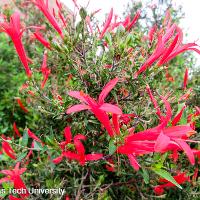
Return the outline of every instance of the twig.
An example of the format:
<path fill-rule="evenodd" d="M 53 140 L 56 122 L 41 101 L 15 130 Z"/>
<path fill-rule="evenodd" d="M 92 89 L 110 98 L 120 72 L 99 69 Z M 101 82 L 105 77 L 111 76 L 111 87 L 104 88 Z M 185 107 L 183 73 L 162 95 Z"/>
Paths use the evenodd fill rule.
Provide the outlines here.
<path fill-rule="evenodd" d="M 88 169 L 87 172 L 84 177 L 82 172 L 82 175 L 81 182 L 79 186 L 77 194 L 75 200 L 79 200 L 80 199 L 81 191 L 83 184 L 84 181 L 88 175 L 89 171 Z M 84 170 L 83 169 L 83 171 L 84 171 Z"/>

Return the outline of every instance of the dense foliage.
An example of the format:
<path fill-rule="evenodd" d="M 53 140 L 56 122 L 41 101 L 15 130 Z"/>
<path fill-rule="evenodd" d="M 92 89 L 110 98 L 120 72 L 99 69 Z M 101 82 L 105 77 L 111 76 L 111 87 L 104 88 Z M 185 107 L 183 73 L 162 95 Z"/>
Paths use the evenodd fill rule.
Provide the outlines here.
<path fill-rule="evenodd" d="M 200 110 L 199 105 L 190 104 L 190 97 L 193 97 L 192 82 L 188 83 L 188 69 L 191 64 L 191 57 L 182 53 L 189 50 L 195 51 L 200 54 L 199 47 L 196 43 L 182 44 L 183 31 L 174 23 L 168 10 L 164 19 L 159 19 L 159 25 L 150 28 L 146 35 L 137 23 L 140 19 L 141 10 L 136 11 L 134 18 L 128 15 L 123 21 L 114 16 L 112 8 L 101 28 L 96 18 L 99 11 L 88 13 L 86 9 L 80 7 L 75 1 L 75 14 L 65 8 L 58 0 L 53 11 L 48 8 L 47 1 L 39 0 L 19 2 L 20 11 L 10 12 L 9 7 L 2 11 L 0 23 L 0 30 L 6 33 L 1 35 L 4 40 L 1 44 L 1 69 L 2 89 L 0 93 L 3 100 L 0 104 L 1 113 L 0 138 L 1 143 L 0 160 L 0 183 L 5 192 L 0 193 L 2 197 L 13 199 L 116 199 L 153 199 L 158 197 L 167 199 L 178 198 L 196 198 L 199 189 L 198 172 L 200 153 L 198 149 L 198 132 L 194 130 L 198 125 Z M 66 190 L 63 194 L 49 193 L 32 194 L 28 188 L 52 189 L 61 188 Z M 24 194 L 11 194 L 10 188 L 24 189 Z M 80 21 L 76 21 L 76 15 L 80 15 Z M 17 55 L 13 54 L 15 48 Z"/>

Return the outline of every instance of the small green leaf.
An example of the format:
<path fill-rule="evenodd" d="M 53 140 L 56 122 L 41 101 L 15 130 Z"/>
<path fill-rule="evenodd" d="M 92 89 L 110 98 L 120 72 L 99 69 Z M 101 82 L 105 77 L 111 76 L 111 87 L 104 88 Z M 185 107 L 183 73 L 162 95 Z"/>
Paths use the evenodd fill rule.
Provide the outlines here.
<path fill-rule="evenodd" d="M 100 175 L 99 178 L 96 183 L 96 187 L 98 187 L 103 183 L 105 179 L 104 175 Z"/>
<path fill-rule="evenodd" d="M 3 182 L 2 184 L 3 188 L 7 191 L 10 191 L 8 190 L 13 188 L 13 183 L 7 182 Z"/>
<path fill-rule="evenodd" d="M 107 43 L 111 46 L 112 44 L 112 38 L 110 33 L 108 31 L 105 35 L 105 39 Z"/>
<path fill-rule="evenodd" d="M 182 188 L 171 175 L 170 173 L 162 169 L 159 169 L 156 168 L 152 169 L 155 173 L 159 175 L 163 178 L 167 180 L 175 185 L 179 188 L 182 189 Z"/>
<path fill-rule="evenodd" d="M 116 147 L 113 140 L 110 140 L 109 145 L 109 154 L 111 155 L 115 153 L 116 149 Z"/>
<path fill-rule="evenodd" d="M 145 184 L 149 184 L 149 174 L 147 170 L 143 168 L 142 167 L 142 172 L 141 173 L 144 179 Z"/>
<path fill-rule="evenodd" d="M 18 156 L 17 161 L 18 162 L 19 162 L 24 158 L 26 157 L 27 153 L 27 151 L 22 153 Z"/>
<path fill-rule="evenodd" d="M 42 149 L 41 153 L 42 153 L 48 150 L 48 147 L 46 146 L 45 145 Z"/>
<path fill-rule="evenodd" d="M 28 143 L 28 138 L 29 138 L 26 128 L 23 133 L 22 142 L 21 141 L 22 146 L 25 146 L 26 147 Z"/>
<path fill-rule="evenodd" d="M 34 140 L 34 150 L 39 151 L 43 149 L 42 145 L 38 142 Z"/>
<path fill-rule="evenodd" d="M 86 10 L 83 8 L 81 8 L 79 12 L 80 15 L 83 20 L 86 18 L 87 14 Z"/>

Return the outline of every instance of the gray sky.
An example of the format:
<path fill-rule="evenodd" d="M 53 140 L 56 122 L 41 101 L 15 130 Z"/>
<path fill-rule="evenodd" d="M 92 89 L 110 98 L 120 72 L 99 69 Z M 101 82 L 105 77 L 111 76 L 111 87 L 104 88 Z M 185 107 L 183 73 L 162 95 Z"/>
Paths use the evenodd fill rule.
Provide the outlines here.
<path fill-rule="evenodd" d="M 184 41 L 190 42 L 194 42 L 195 40 L 199 45 L 200 43 L 200 0 L 173 0 L 174 5 L 182 5 L 183 9 L 185 13 L 185 18 L 183 19 L 182 20 L 180 25 L 183 30 L 184 33 L 185 31 L 188 35 L 184 37 Z M 122 14 L 125 9 L 125 6 L 132 0 L 90 0 L 89 7 L 88 5 L 88 10 L 92 12 L 98 9 L 103 9 L 95 16 L 100 20 L 98 21 L 103 21 L 105 18 L 105 14 L 109 12 L 112 7 L 114 9 L 114 13 L 120 15 L 118 16 L 122 16 Z M 74 10 L 74 5 L 72 0 L 60 0 L 64 3 L 72 10 Z M 77 0 L 78 5 L 81 5 L 85 7 L 88 3 L 89 0 Z M 198 64 L 200 64 L 200 55 L 194 53 L 198 60 Z M 152 0 L 152 3 L 157 2 L 157 0 Z"/>

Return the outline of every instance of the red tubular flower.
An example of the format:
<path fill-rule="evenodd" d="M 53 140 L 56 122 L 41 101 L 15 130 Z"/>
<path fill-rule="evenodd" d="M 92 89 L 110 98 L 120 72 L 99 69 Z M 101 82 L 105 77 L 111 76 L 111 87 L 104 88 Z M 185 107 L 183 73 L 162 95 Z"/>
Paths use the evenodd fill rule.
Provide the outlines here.
<path fill-rule="evenodd" d="M 29 161 L 31 155 L 33 155 L 33 150 L 31 149 L 27 155 L 26 154 L 25 160 L 27 160 L 26 165 L 28 165 Z M 34 142 L 32 142 L 31 147 L 32 148 L 34 148 Z"/>
<path fill-rule="evenodd" d="M 154 189 L 154 193 L 157 195 L 161 195 L 165 192 L 164 191 L 163 187 L 157 186 L 155 186 Z"/>
<path fill-rule="evenodd" d="M 199 54 L 200 54 L 200 50 L 199 50 L 196 48 L 194 47 L 199 45 L 195 44 L 196 43 L 189 43 L 184 45 L 183 45 L 177 48 L 167 57 L 165 61 L 164 60 L 162 64 L 161 62 L 158 66 L 159 66 L 168 62 L 178 55 L 186 51 L 191 50 L 192 50 L 198 53 Z"/>
<path fill-rule="evenodd" d="M 164 193 L 164 189 L 166 188 L 170 188 L 175 187 L 175 185 L 167 180 L 165 179 L 160 179 L 160 182 L 164 182 L 165 183 L 154 187 L 154 192 L 158 195 L 162 195 Z M 173 176 L 173 177 L 178 184 L 185 184 L 183 183 L 188 182 L 190 181 L 190 177 L 188 176 L 183 172 L 184 173 L 179 173 L 175 176 Z"/>
<path fill-rule="evenodd" d="M 129 23 L 130 25 L 130 19 L 131 21 L 130 16 L 129 14 L 122 23 L 122 24 L 124 27 L 128 27 Z"/>
<path fill-rule="evenodd" d="M 192 94 L 193 89 L 191 88 L 189 88 L 184 95 L 183 95 L 179 98 L 178 102 L 187 100 L 190 96 L 191 92 Z"/>
<path fill-rule="evenodd" d="M 150 42 L 150 45 L 152 43 L 155 36 L 155 33 L 157 29 L 157 27 L 155 24 L 150 30 L 148 34 L 148 38 Z"/>
<path fill-rule="evenodd" d="M 171 53 L 174 49 L 178 41 L 179 35 L 177 34 L 170 45 L 165 49 L 161 59 L 159 61 L 157 65 L 159 66 L 165 63 L 167 59 Z"/>
<path fill-rule="evenodd" d="M 113 15 L 113 8 L 111 8 L 110 12 L 107 19 L 105 23 L 102 31 L 99 37 L 101 40 L 104 36 L 104 35 L 109 27 L 111 23 Z"/>
<path fill-rule="evenodd" d="M 26 187 L 26 186 L 22 180 L 20 176 L 22 174 L 26 171 L 26 168 L 23 168 L 19 169 L 20 163 L 18 162 L 13 170 L 1 170 L 0 173 L 6 175 L 7 177 L 0 179 L 0 184 L 2 184 L 4 182 L 12 182 L 14 184 L 14 188 L 17 189 L 23 189 L 24 193 L 19 195 L 23 198 L 25 198 L 29 196 L 29 193 Z"/>
<path fill-rule="evenodd" d="M 128 31 L 130 31 L 131 28 L 135 25 L 137 21 L 140 16 L 140 11 L 137 11 L 137 12 L 132 21 L 130 21 L 131 19 L 130 20 L 130 15 L 127 16 L 124 21 L 117 22 L 117 20 L 118 16 L 116 14 L 114 20 L 115 21 L 111 24 L 110 28 L 111 26 L 111 30 L 113 30 L 121 25 Z"/>
<path fill-rule="evenodd" d="M 60 10 L 58 13 L 58 15 L 62 22 L 64 27 L 68 26 L 67 25 L 66 21 L 68 20 L 65 20 L 63 15 L 62 14 Z"/>
<path fill-rule="evenodd" d="M 23 200 L 23 199 L 15 197 L 16 196 L 9 195 L 9 200 Z"/>
<path fill-rule="evenodd" d="M 136 159 L 135 155 L 133 154 L 128 154 L 128 157 L 131 165 L 137 172 L 139 170 L 140 166 Z"/>
<path fill-rule="evenodd" d="M 193 175 L 192 178 L 192 182 L 195 182 L 197 180 L 198 176 L 199 168 L 197 166 L 197 169 L 196 167 Z"/>
<path fill-rule="evenodd" d="M 186 105 L 184 105 L 182 109 L 180 111 L 174 118 L 172 121 L 172 125 L 175 126 L 180 120 L 182 116 L 184 109 L 185 111 Z"/>
<path fill-rule="evenodd" d="M 47 80 L 48 80 L 49 75 L 51 72 L 51 70 L 47 68 L 47 52 L 45 51 L 44 53 L 42 67 L 41 65 L 41 69 L 43 76 L 43 80 L 41 84 L 41 88 L 43 89 L 45 85 Z"/>
<path fill-rule="evenodd" d="M 171 26 L 172 20 L 169 8 L 166 12 L 165 19 L 164 17 L 163 25 L 169 27 Z"/>
<path fill-rule="evenodd" d="M 154 97 L 148 84 L 146 87 L 146 89 L 148 94 L 150 98 L 152 103 L 153 103 L 154 107 L 157 111 L 156 113 L 161 121 L 162 119 L 161 111 L 158 105 L 157 101 Z"/>
<path fill-rule="evenodd" d="M 146 71 L 146 69 L 152 65 L 162 54 L 164 51 L 164 45 L 162 39 L 162 38 L 159 34 L 158 38 L 157 45 L 151 56 L 147 59 L 145 63 L 141 66 L 137 72 L 135 72 L 134 77 L 135 78 L 137 78 L 139 74 L 140 74 L 145 71 Z"/>
<path fill-rule="evenodd" d="M 158 152 L 163 153 L 167 151 L 172 151 L 183 150 L 186 154 L 191 164 L 194 165 L 195 161 L 193 152 L 190 147 L 186 142 L 188 137 L 194 132 L 192 128 L 188 125 L 174 126 L 170 127 L 166 127 L 172 116 L 171 108 L 169 102 L 165 98 L 161 96 L 166 108 L 166 115 L 162 117 L 161 123 L 156 127 L 149 129 L 136 133 L 132 133 L 125 137 L 125 141 L 124 144 L 118 147 L 117 152 L 128 156 L 132 166 L 137 170 L 139 169 L 139 165 L 136 160 L 136 156 L 143 154 L 148 154 L 154 152 Z M 128 155 L 132 155 L 131 157 Z"/>
<path fill-rule="evenodd" d="M 115 114 L 112 115 L 112 120 L 114 128 L 116 134 L 119 135 L 120 133 L 120 129 L 119 120 L 119 116 Z"/>
<path fill-rule="evenodd" d="M 113 131 L 110 123 L 109 118 L 106 112 L 108 112 L 119 115 L 123 113 L 122 112 L 120 108 L 118 106 L 107 103 L 104 103 L 105 98 L 106 98 L 109 93 L 117 83 L 118 82 L 118 78 L 116 78 L 107 83 L 100 94 L 97 102 L 92 98 L 88 95 L 84 94 L 83 92 L 73 91 L 72 91 L 68 93 L 70 96 L 75 98 L 83 102 L 82 104 L 78 104 L 71 107 L 66 110 L 67 114 L 69 114 L 73 112 L 78 112 L 84 110 L 90 110 L 103 125 L 108 132 L 111 137 L 114 136 L 114 132 Z"/>
<path fill-rule="evenodd" d="M 2 138 L 4 139 L 2 142 L 2 149 L 4 153 L 12 159 L 14 160 L 18 159 L 16 157 L 16 155 L 14 151 L 8 142 L 4 140 L 9 140 L 9 138 L 6 138 L 3 134 Z"/>
<path fill-rule="evenodd" d="M 62 153 L 60 156 L 52 160 L 54 164 L 59 164 L 62 160 L 64 155 Z"/>
<path fill-rule="evenodd" d="M 39 31 L 38 31 L 34 33 L 33 33 L 36 39 L 47 48 L 50 49 L 51 49 L 50 43 L 45 39 Z"/>
<path fill-rule="evenodd" d="M 48 6 L 48 0 L 47 0 L 45 4 L 44 0 L 32 0 L 33 2 L 41 11 L 51 24 L 60 35 L 63 38 L 64 37 L 61 29 L 58 23 L 55 18 L 50 12 Z"/>
<path fill-rule="evenodd" d="M 67 26 L 66 21 L 64 18 L 64 16 L 62 14 L 62 3 L 57 0 L 56 0 L 56 4 L 58 9 L 58 16 L 61 20 L 63 24 L 64 28 L 65 27 Z M 54 12 L 54 9 L 53 10 Z M 55 16 L 54 17 L 55 19 Z"/>
<path fill-rule="evenodd" d="M 13 129 L 15 133 L 18 137 L 21 137 L 21 135 L 19 131 L 15 122 L 13 124 Z"/>
<path fill-rule="evenodd" d="M 184 76 L 183 87 L 184 91 L 185 90 L 187 85 L 188 79 L 188 68 L 186 68 Z"/>
<path fill-rule="evenodd" d="M 18 98 L 16 99 L 18 104 L 22 110 L 26 113 L 28 113 L 28 109 L 26 108 L 25 107 L 21 101 L 20 98 Z"/>
<path fill-rule="evenodd" d="M 108 171 L 113 172 L 115 171 L 114 162 L 112 159 L 108 159 L 108 163 L 105 165 L 107 166 L 105 166 Z"/>
<path fill-rule="evenodd" d="M 200 114 L 200 107 L 195 106 L 196 112 L 195 111 L 195 116 L 199 116 Z"/>
<path fill-rule="evenodd" d="M 18 12 L 16 12 L 10 16 L 10 22 L 0 22 L 0 26 L 1 30 L 7 34 L 12 40 L 15 47 L 17 53 L 23 65 L 25 70 L 28 77 L 31 77 L 32 72 L 31 71 L 28 64 L 28 58 L 27 56 L 23 45 L 21 39 L 23 31 L 22 29 L 21 31 L 20 16 Z"/>
<path fill-rule="evenodd" d="M 103 156 L 103 154 L 93 153 L 95 154 L 85 154 L 85 149 L 82 143 L 81 144 L 81 140 L 86 140 L 86 138 L 84 135 L 80 134 L 76 135 L 72 140 L 72 136 L 71 132 L 70 127 L 66 127 L 64 130 L 65 141 L 64 141 L 60 143 L 60 147 L 62 151 L 61 155 L 53 160 L 54 163 L 57 164 L 61 162 L 64 156 L 70 160 L 75 160 L 79 162 L 81 166 L 85 165 L 85 162 L 90 161 L 98 160 L 102 158 Z"/>
<path fill-rule="evenodd" d="M 70 200 L 70 197 L 67 195 L 66 194 L 65 200 Z"/>
<path fill-rule="evenodd" d="M 146 61 L 139 69 L 134 75 L 134 78 L 137 78 L 138 75 L 143 72 L 148 68 L 155 62 L 158 61 L 157 66 L 160 66 L 167 63 L 168 62 L 178 55 L 188 50 L 192 50 L 200 54 L 200 50 L 196 48 L 198 45 L 194 43 L 182 44 L 183 38 L 183 34 L 181 29 L 175 24 L 170 25 L 172 24 L 170 23 L 172 22 L 168 23 L 166 28 L 162 28 L 159 32 L 158 35 L 157 44 L 156 48 L 151 55 Z M 168 20 L 169 16 L 166 16 L 167 20 Z M 164 33 L 163 29 L 166 29 L 165 33 Z M 163 24 L 166 26 L 166 23 Z M 166 14 L 169 15 L 169 14 L 170 13 Z"/>
<path fill-rule="evenodd" d="M 27 134 L 28 132 L 29 137 L 38 142 L 42 144 L 44 143 L 31 131 L 29 130 L 31 129 L 27 129 Z"/>
<path fill-rule="evenodd" d="M 57 0 L 56 0 L 56 4 L 59 10 L 60 12 L 62 8 L 62 3 Z"/>
<path fill-rule="evenodd" d="M 168 157 L 172 159 L 174 159 L 172 160 L 176 163 L 178 159 L 179 156 L 178 151 L 179 150 L 175 149 L 171 152 L 173 153 Z"/>
<path fill-rule="evenodd" d="M 135 25 L 138 20 L 138 19 L 140 16 L 141 11 L 137 11 L 136 14 L 133 19 L 130 23 L 127 28 L 127 29 L 129 32 L 131 28 Z"/>
<path fill-rule="evenodd" d="M 134 114 L 124 114 L 120 115 L 120 119 L 119 117 L 120 121 L 120 128 L 124 123 L 126 125 L 130 122 L 132 118 L 136 117 L 136 115 Z"/>

